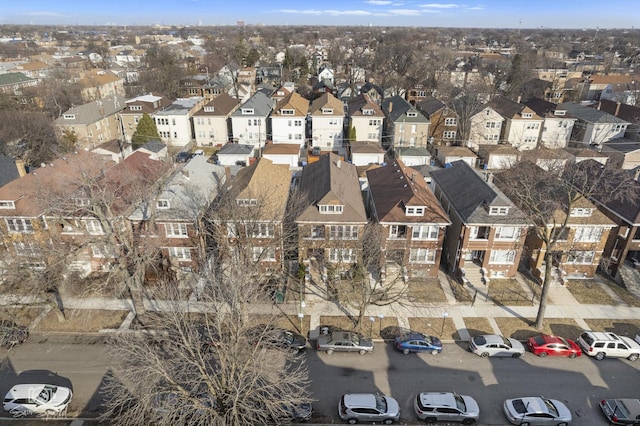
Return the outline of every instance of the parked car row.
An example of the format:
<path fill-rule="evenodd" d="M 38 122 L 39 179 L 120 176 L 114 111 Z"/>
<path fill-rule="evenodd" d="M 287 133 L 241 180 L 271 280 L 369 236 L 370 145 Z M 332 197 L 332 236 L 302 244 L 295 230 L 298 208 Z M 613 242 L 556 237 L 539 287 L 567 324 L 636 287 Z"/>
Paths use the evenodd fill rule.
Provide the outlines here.
<path fill-rule="evenodd" d="M 470 396 L 458 394 L 454 392 L 422 392 L 417 395 L 413 403 L 414 409 L 418 418 L 428 423 L 443 422 L 459 422 L 469 426 L 479 420 L 480 414 L 479 406 L 475 399 Z M 524 397 L 504 400 L 503 409 L 505 416 L 509 422 L 516 425 L 533 426 L 567 426 L 572 420 L 571 410 L 561 401 L 540 396 L 538 397 Z M 400 419 L 400 410 L 398 402 L 392 397 L 377 393 L 347 393 L 342 396 L 338 403 L 338 413 L 341 419 L 351 424 L 362 421 L 392 424 Z"/>

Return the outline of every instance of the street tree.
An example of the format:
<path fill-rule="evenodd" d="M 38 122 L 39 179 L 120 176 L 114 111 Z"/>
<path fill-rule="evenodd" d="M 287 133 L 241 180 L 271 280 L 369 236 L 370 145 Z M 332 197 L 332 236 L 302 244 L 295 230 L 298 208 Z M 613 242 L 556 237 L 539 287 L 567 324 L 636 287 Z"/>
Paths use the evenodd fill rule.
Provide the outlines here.
<path fill-rule="evenodd" d="M 144 113 L 138 123 L 135 131 L 132 137 L 133 150 L 137 149 L 146 143 L 152 140 L 159 140 L 160 138 L 158 132 L 157 127 L 154 121 L 148 113 Z"/>
<path fill-rule="evenodd" d="M 198 302 L 186 302 L 175 282 L 163 282 L 165 304 L 163 311 L 153 314 L 153 334 L 119 334 L 112 342 L 113 356 L 117 363 L 106 386 L 107 400 L 103 419 L 111 424 L 124 426 L 144 424 L 170 425 L 183 424 L 236 425 L 278 423 L 286 423 L 292 407 L 311 402 L 308 371 L 304 359 L 288 350 L 269 344 L 268 330 L 278 316 L 275 308 L 258 319 L 250 313 L 252 304 L 269 304 L 268 296 L 264 291 L 264 275 L 258 274 L 254 262 L 237 262 L 226 267 L 203 268 L 204 289 Z M 211 258 L 206 264 L 217 263 L 216 258 Z"/>
<path fill-rule="evenodd" d="M 564 241 L 569 228 L 568 224 L 574 207 L 581 206 L 584 201 L 597 199 L 602 202 L 637 199 L 639 195 L 630 175 L 626 171 L 590 160 L 577 163 L 561 164 L 549 164 L 547 172 L 529 162 L 519 162 L 503 172 L 495 174 L 494 182 L 535 224 L 532 231 L 543 244 L 545 268 L 535 325 L 537 329 L 542 329 L 547 303 L 548 291 L 553 278 L 552 269 L 555 259 L 561 259 L 568 248 L 559 242 Z"/>

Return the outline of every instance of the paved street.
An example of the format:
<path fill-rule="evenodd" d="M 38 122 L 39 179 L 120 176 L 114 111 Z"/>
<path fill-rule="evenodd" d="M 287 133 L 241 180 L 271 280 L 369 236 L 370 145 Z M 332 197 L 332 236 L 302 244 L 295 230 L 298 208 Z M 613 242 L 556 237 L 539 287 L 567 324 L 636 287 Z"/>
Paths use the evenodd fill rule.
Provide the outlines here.
<path fill-rule="evenodd" d="M 314 423 L 340 423 L 335 409 L 341 393 L 378 391 L 392 395 L 401 403 L 403 424 L 419 424 L 412 409 L 413 398 L 418 391 L 455 391 L 473 396 L 478 400 L 481 411 L 480 425 L 506 425 L 501 409 L 502 400 L 513 397 L 542 395 L 565 401 L 574 414 L 574 425 L 587 426 L 607 425 L 596 404 L 603 397 L 637 396 L 640 362 L 634 363 L 625 360 L 609 359 L 599 362 L 585 356 L 576 359 L 554 358 L 538 358 L 529 353 L 522 359 L 500 358 L 482 359 L 466 351 L 465 344 L 447 344 L 441 355 L 419 354 L 404 355 L 397 352 L 388 344 L 378 343 L 374 352 L 367 355 L 337 353 L 329 356 L 309 348 L 303 356 L 307 360 L 312 380 L 312 393 L 317 400 L 314 404 Z M 100 398 L 99 388 L 111 364 L 102 337 L 71 337 L 41 338 L 35 336 L 29 343 L 2 354 L 3 367 L 0 379 L 0 392 L 4 392 L 25 371 L 46 369 L 73 383 L 74 397 L 68 415 L 95 416 Z M 38 371 L 30 374 L 43 376 L 44 372 Z"/>

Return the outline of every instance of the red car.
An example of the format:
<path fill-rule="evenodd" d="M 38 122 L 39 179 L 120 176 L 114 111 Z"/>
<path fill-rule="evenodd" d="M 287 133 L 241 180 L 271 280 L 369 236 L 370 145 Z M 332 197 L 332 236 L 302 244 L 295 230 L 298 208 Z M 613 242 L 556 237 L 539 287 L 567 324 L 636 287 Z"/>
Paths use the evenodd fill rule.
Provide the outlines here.
<path fill-rule="evenodd" d="M 582 354 L 581 348 L 573 341 L 559 336 L 549 335 L 539 335 L 528 339 L 527 344 L 531 352 L 540 357 L 546 357 L 547 355 L 560 356 L 565 356 L 570 358 L 574 358 Z"/>

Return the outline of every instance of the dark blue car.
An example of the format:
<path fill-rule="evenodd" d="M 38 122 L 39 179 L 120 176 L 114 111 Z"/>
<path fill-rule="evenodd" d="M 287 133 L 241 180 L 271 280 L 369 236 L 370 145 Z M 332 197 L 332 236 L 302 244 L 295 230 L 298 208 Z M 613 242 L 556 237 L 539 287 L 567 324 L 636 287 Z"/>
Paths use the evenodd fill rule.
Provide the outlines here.
<path fill-rule="evenodd" d="M 429 352 L 435 355 L 442 351 L 442 342 L 437 337 L 431 336 L 426 336 L 421 333 L 412 332 L 400 335 L 395 338 L 395 345 L 396 349 L 405 354 L 409 354 L 411 352 Z"/>

